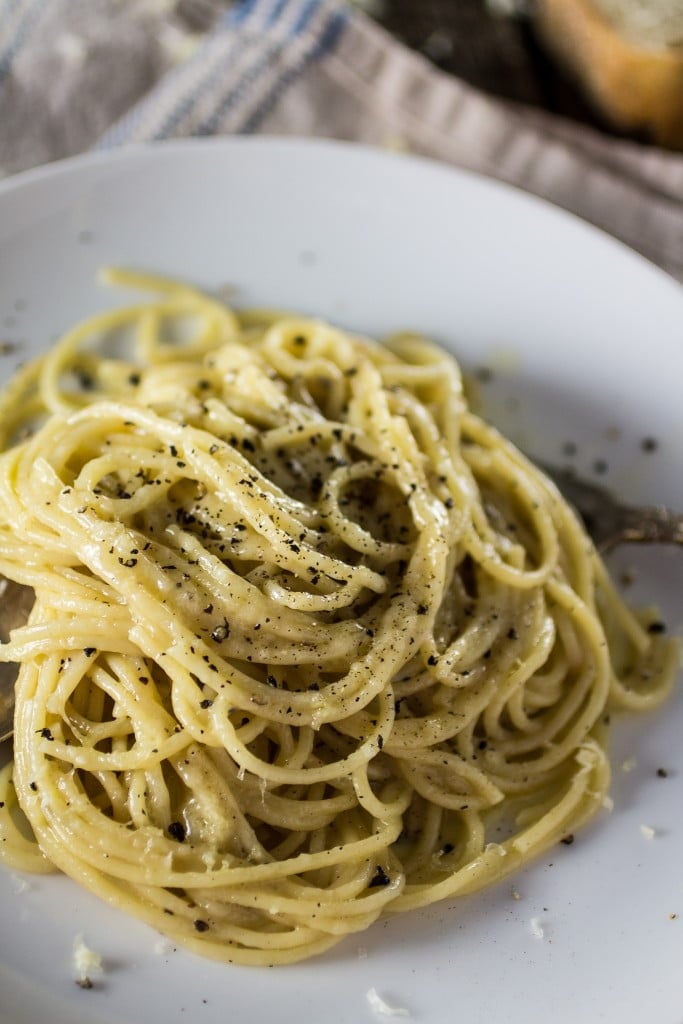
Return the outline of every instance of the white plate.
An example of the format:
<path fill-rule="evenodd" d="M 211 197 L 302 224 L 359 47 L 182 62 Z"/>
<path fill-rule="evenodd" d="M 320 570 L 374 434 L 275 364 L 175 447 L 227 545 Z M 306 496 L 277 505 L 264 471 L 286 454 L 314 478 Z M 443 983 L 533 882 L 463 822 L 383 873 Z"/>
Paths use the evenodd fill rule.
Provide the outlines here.
<path fill-rule="evenodd" d="M 19 356 L 3 356 L 0 366 L 6 377 L 17 359 L 44 348 L 61 328 L 122 298 L 95 286 L 97 267 L 111 262 L 189 278 L 209 288 L 230 282 L 240 304 L 265 303 L 311 312 L 375 334 L 407 326 L 421 329 L 453 348 L 470 368 L 489 366 L 494 379 L 481 387 L 491 416 L 534 454 L 561 460 L 563 442 L 578 444 L 578 468 L 590 475 L 597 459 L 608 461 L 607 482 L 629 498 L 683 504 L 683 291 L 663 274 L 601 234 L 548 206 L 507 189 L 424 161 L 330 143 L 265 140 L 228 140 L 176 143 L 77 160 L 11 180 L 0 187 L 0 336 L 22 342 Z M 180 1021 L 354 1024 L 375 1019 L 365 994 L 372 987 L 419 1022 L 605 1022 L 680 1021 L 683 1010 L 683 742 L 683 704 L 679 694 L 662 712 L 622 723 L 615 741 L 614 812 L 599 819 L 570 847 L 560 846 L 522 875 L 485 894 L 378 925 L 313 962 L 272 970 L 223 966 L 180 951 L 158 950 L 159 936 L 61 878 L 23 880 L 0 870 L 0 1019 L 7 1024 Z M 673 629 L 683 621 L 682 553 L 623 552 L 618 564 L 639 564 L 635 594 L 659 600 Z M 71 977 L 71 946 L 76 932 L 105 957 L 105 983 L 89 991 L 78 990 Z M 642 451 L 644 437 L 658 438 L 657 452 Z M 532 934 L 531 918 L 543 923 L 544 938 Z M 657 829 L 655 839 L 643 838 L 641 823 Z M 629 757 L 638 763 L 628 775 L 619 767 Z"/>

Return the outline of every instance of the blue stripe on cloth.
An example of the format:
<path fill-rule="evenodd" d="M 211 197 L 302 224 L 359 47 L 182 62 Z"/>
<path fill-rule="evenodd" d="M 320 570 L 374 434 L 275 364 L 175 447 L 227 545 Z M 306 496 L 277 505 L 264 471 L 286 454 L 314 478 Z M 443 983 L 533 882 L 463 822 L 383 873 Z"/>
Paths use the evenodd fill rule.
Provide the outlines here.
<path fill-rule="evenodd" d="M 322 32 L 314 48 L 294 67 L 287 69 L 257 108 L 237 130 L 242 133 L 248 134 L 257 131 L 260 125 L 281 99 L 293 83 L 299 79 L 306 69 L 332 51 L 337 45 L 348 22 L 347 13 L 340 9 L 334 13 Z"/>
<path fill-rule="evenodd" d="M 252 12 L 259 4 L 259 0 L 243 0 L 236 4 L 222 16 L 219 22 L 219 27 L 234 25 L 238 25 L 248 18 Z"/>
<path fill-rule="evenodd" d="M 237 128 L 237 131 L 253 131 L 291 84 L 296 81 L 309 65 L 329 52 L 335 44 L 347 19 L 344 11 L 330 5 L 324 0 L 279 0 L 281 19 L 291 22 L 291 15 L 295 14 L 294 23 L 283 40 L 268 48 L 258 61 L 248 70 L 239 82 L 229 82 L 227 90 L 214 106 L 213 112 L 197 129 L 197 135 L 213 135 L 218 130 L 222 119 L 240 103 L 249 99 L 248 93 L 274 64 L 274 59 L 286 50 L 288 42 L 303 36 L 313 17 L 321 9 L 326 15 L 326 21 L 306 40 L 307 46 L 295 67 L 280 72 L 257 109 L 246 117 L 243 127 Z"/>
<path fill-rule="evenodd" d="M 98 148 L 107 148 L 122 144 L 134 138 L 157 141 L 173 136 L 185 118 L 189 116 L 194 106 L 198 104 L 214 89 L 217 93 L 214 103 L 220 103 L 225 90 L 217 89 L 221 79 L 227 75 L 233 89 L 230 73 L 239 59 L 243 59 L 250 48 L 261 50 L 263 26 L 272 16 L 271 7 L 280 0 L 240 0 L 224 17 L 198 53 L 184 65 L 169 73 L 163 81 L 99 140 Z M 194 81 L 194 71 L 204 63 L 208 65 L 206 73 Z M 167 107 L 174 92 L 178 94 L 166 114 L 162 115 L 165 97 Z M 138 133 L 147 119 L 151 121 L 149 130 Z M 183 89 L 184 78 L 190 79 L 187 89 Z M 212 51 L 217 47 L 219 51 L 217 62 Z M 159 117 L 154 118 L 154 108 L 159 108 Z M 241 80 L 250 74 L 248 70 Z"/>
<path fill-rule="evenodd" d="M 241 48 L 234 46 L 231 51 L 220 46 L 233 33 L 237 39 L 236 27 L 246 36 L 245 24 L 263 21 L 265 10 L 274 0 L 241 0 L 222 16 L 217 25 L 197 54 L 183 65 L 168 73 L 159 85 L 101 137 L 96 148 L 108 148 L 123 144 L 137 137 L 138 130 L 149 116 L 154 126 L 153 111 L 157 108 L 163 109 L 163 101 L 177 91 L 179 95 L 163 119 L 148 131 L 144 137 L 149 140 L 157 141 L 172 137 L 183 119 L 190 114 L 193 106 L 201 101 L 244 54 L 249 44 Z M 194 70 L 203 64 L 207 64 L 207 71 L 184 91 L 182 85 L 183 78 L 192 79 Z M 217 53 L 219 59 L 215 61 L 212 51 L 218 48 L 223 50 Z"/>
<path fill-rule="evenodd" d="M 25 9 L 21 15 L 19 23 L 8 44 L 0 55 L 0 83 L 10 73 L 13 62 L 38 24 L 48 4 L 48 0 L 25 0 L 22 5 Z"/>
<path fill-rule="evenodd" d="M 295 35 L 302 33 L 310 22 L 315 12 L 320 6 L 320 0 L 306 0 L 294 27 L 293 31 Z"/>
<path fill-rule="evenodd" d="M 169 74 L 128 114 L 102 137 L 97 148 L 107 148 L 132 140 L 160 140 L 178 134 L 210 135 L 217 131 L 222 120 L 231 112 L 239 117 L 240 107 L 244 108 L 244 121 L 250 131 L 265 116 L 292 82 L 296 80 L 309 64 L 330 51 L 347 19 L 337 5 L 326 0 L 242 0 L 225 15 L 199 52 L 184 65 Z M 278 63 L 295 39 L 298 56 L 296 66 L 278 69 Z M 267 92 L 255 110 L 249 111 L 249 101 L 264 82 Z M 199 124 L 191 124 L 193 112 L 197 116 L 201 105 L 208 108 Z M 321 24 L 310 30 L 311 23 L 319 11 Z M 182 127 L 185 119 L 189 121 L 186 132 Z"/>
<path fill-rule="evenodd" d="M 224 52 L 224 59 L 220 60 L 205 78 L 201 79 L 192 90 L 182 97 L 151 137 L 153 141 L 162 140 L 171 136 L 184 117 L 188 115 L 193 107 L 219 83 L 245 53 L 249 45 L 248 42 L 243 48 L 233 46 L 232 50 Z"/>
<path fill-rule="evenodd" d="M 269 27 L 276 23 L 289 3 L 289 0 L 276 0 L 275 6 L 270 15 L 270 17 L 267 23 Z"/>
<path fill-rule="evenodd" d="M 218 25 L 224 27 L 248 25 L 250 31 L 259 32 L 265 31 L 277 22 L 283 9 L 290 0 L 236 0 L 232 7 L 222 15 Z"/>
<path fill-rule="evenodd" d="M 122 144 L 137 136 L 138 129 L 148 117 L 154 122 L 153 112 L 157 109 L 160 116 L 170 96 L 179 91 L 179 96 L 174 102 L 161 124 L 140 138 L 165 138 L 171 135 L 175 127 L 190 110 L 192 103 L 201 97 L 204 88 L 210 88 L 215 80 L 231 66 L 239 52 L 227 53 L 220 45 L 221 40 L 213 35 L 188 62 L 168 73 L 160 84 L 154 87 L 150 93 L 100 138 L 96 148 L 108 148 Z M 183 90 L 183 79 L 191 79 L 195 68 L 207 63 L 209 70 L 191 87 Z M 219 51 L 214 55 L 211 51 L 215 48 Z"/>
<path fill-rule="evenodd" d="M 237 81 L 228 82 L 228 91 L 222 93 L 213 109 L 212 113 L 196 126 L 195 133 L 199 136 L 206 136 L 215 134 L 219 123 L 227 113 L 248 97 L 249 93 L 262 75 L 273 66 L 282 49 L 282 43 L 271 44 L 263 53 L 263 44 L 259 43 L 255 48 L 260 55 L 259 59 L 254 64 L 247 68 Z"/>

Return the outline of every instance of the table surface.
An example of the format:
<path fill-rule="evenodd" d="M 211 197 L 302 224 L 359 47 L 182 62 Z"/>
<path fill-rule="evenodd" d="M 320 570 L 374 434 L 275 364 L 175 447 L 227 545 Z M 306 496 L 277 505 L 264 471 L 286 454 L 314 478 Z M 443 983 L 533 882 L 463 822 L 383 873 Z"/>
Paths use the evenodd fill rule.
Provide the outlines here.
<path fill-rule="evenodd" d="M 567 75 L 549 56 L 537 38 L 532 19 L 528 17 L 507 17 L 493 13 L 497 5 L 491 0 L 380 0 L 377 4 L 377 20 L 394 35 L 412 48 L 424 54 L 438 67 L 457 76 L 488 93 L 541 108 L 594 126 L 604 131 L 612 130 L 590 105 Z"/>
<path fill-rule="evenodd" d="M 534 0 L 348 0 L 357 5 L 410 48 L 426 56 L 434 65 L 492 95 L 545 110 L 594 127 L 611 135 L 620 135 L 589 102 L 568 75 L 549 55 L 537 36 L 532 16 L 504 16 L 502 10 L 533 10 Z M 230 7 L 233 0 L 176 0 L 175 12 L 193 29 L 207 29 L 212 16 L 207 12 Z"/>

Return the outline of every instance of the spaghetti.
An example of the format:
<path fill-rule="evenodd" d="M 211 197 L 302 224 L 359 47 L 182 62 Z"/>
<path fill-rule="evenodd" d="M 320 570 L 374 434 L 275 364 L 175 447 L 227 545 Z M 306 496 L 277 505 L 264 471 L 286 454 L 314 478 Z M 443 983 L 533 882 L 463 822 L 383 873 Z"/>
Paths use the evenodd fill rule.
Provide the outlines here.
<path fill-rule="evenodd" d="M 31 617 L 0 650 L 0 659 L 18 663 L 13 761 L 0 777 L 0 856 L 16 868 L 65 871 L 79 883 L 202 955 L 247 964 L 283 964 L 317 954 L 378 918 L 475 891 L 500 879 L 578 828 L 600 808 L 610 783 L 604 723 L 608 709 L 648 709 L 666 696 L 677 664 L 677 649 L 624 606 L 582 526 L 556 489 L 520 452 L 468 408 L 455 360 L 422 338 L 397 335 L 381 346 L 309 319 L 260 313 L 238 314 L 189 287 L 116 270 L 111 280 L 157 290 L 160 300 L 100 315 L 78 326 L 14 379 L 0 405 L 0 572 L 36 591 Z"/>

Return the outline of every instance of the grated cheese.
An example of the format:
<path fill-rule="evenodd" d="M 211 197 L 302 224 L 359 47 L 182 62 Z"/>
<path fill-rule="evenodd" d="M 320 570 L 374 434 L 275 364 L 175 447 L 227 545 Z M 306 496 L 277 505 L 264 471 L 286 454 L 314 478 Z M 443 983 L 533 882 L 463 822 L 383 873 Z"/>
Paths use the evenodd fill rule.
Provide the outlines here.
<path fill-rule="evenodd" d="M 88 947 L 85 943 L 81 934 L 77 934 L 74 940 L 73 947 L 73 966 L 78 982 L 86 986 L 90 985 L 93 977 L 100 975 L 103 971 L 101 955 Z"/>
<path fill-rule="evenodd" d="M 410 1017 L 410 1013 L 408 1009 L 404 1007 L 393 1007 L 386 1003 L 379 995 L 374 987 L 367 992 L 366 997 L 370 1006 L 375 1013 L 382 1016 L 397 1016 Z"/>

